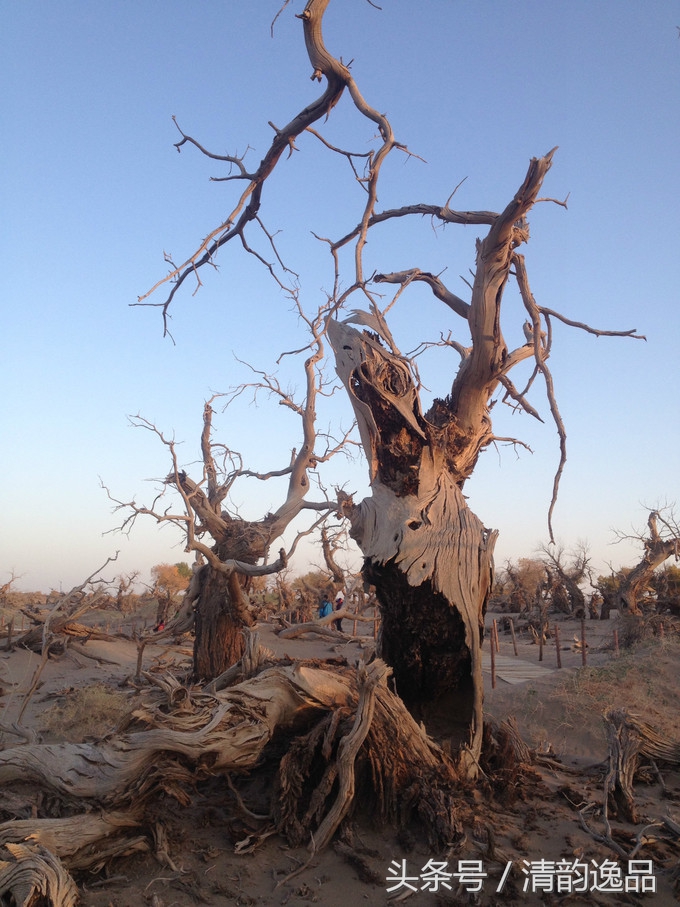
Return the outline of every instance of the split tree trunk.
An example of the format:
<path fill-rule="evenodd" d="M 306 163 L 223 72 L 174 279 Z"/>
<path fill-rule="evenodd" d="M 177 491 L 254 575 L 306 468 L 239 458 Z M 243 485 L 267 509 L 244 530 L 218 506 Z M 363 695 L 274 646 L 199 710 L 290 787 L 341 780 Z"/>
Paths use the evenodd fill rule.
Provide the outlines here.
<path fill-rule="evenodd" d="M 405 285 L 417 279 L 430 285 L 435 295 L 466 321 L 473 346 L 453 343 L 462 360 L 448 396 L 437 400 L 423 416 L 412 362 L 398 351 L 382 314 L 374 304 L 369 312 L 355 311 L 343 322 L 329 321 L 328 336 L 336 358 L 336 367 L 353 406 L 369 466 L 372 496 L 357 505 L 346 495 L 339 494 L 339 507 L 352 523 L 351 533 L 364 553 L 366 576 L 375 584 L 383 615 L 379 650 L 393 669 L 397 690 L 415 715 L 429 720 L 430 729 L 445 730 L 460 746 L 461 768 L 474 777 L 481 751 L 483 694 L 481 648 L 484 612 L 491 589 L 496 532 L 488 531 L 468 508 L 461 489 L 473 471 L 480 453 L 493 439 L 490 409 L 492 396 L 501 383 L 510 388 L 507 374 L 516 364 L 533 357 L 540 369 L 549 351 L 541 337 L 539 311 L 529 289 L 518 246 L 529 238 L 526 215 L 533 205 L 552 160 L 553 152 L 532 160 L 522 185 L 502 213 L 475 222 L 492 223 L 487 236 L 477 243 L 477 266 L 469 304 L 448 291 L 438 278 L 417 269 L 373 276 L 373 282 Z M 510 352 L 499 327 L 501 302 L 512 268 L 517 278 L 523 302 L 531 319 L 528 343 Z M 360 332 L 348 324 L 353 322 L 368 328 Z"/>
<path fill-rule="evenodd" d="M 328 329 L 339 372 L 351 396 L 372 472 L 372 497 L 357 505 L 341 493 L 340 508 L 351 522 L 351 534 L 365 555 L 364 577 L 374 585 L 383 616 L 378 646 L 380 656 L 392 667 L 396 690 L 416 719 L 425 721 L 429 729 L 447 735 L 460 752 L 463 770 L 474 775 L 481 751 L 483 720 L 483 691 L 481 649 L 483 619 L 493 577 L 493 550 L 497 533 L 488 531 L 469 509 L 449 467 L 451 431 L 441 431 L 422 416 L 416 390 L 405 360 L 388 352 L 373 336 L 334 321 Z"/>
<path fill-rule="evenodd" d="M 481 752 L 483 721 L 483 686 L 481 649 L 484 617 L 493 575 L 493 550 L 497 533 L 488 531 L 466 505 L 462 494 L 445 469 L 436 472 L 423 469 L 418 494 L 399 496 L 375 482 L 373 498 L 344 508 L 352 523 L 352 533 L 365 554 L 364 577 L 375 586 L 382 616 L 377 653 L 392 667 L 396 691 L 416 719 L 424 722 L 430 731 L 447 737 L 460 755 L 462 771 L 473 775 Z"/>

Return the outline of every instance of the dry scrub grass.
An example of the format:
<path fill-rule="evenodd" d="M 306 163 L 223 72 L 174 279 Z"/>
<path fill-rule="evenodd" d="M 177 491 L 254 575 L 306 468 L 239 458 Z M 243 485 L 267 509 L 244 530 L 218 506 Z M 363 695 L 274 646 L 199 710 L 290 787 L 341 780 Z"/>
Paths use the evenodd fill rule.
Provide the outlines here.
<path fill-rule="evenodd" d="M 516 716 L 521 732 L 533 745 L 545 750 L 552 748 L 560 755 L 580 757 L 596 751 L 606 755 L 606 743 L 602 716 L 608 708 L 624 708 L 641 717 L 663 735 L 672 740 L 680 740 L 680 688 L 678 681 L 680 666 L 680 640 L 656 638 L 623 651 L 620 656 L 599 667 L 586 667 L 564 672 L 557 672 L 518 691 L 513 691 L 512 702 L 498 703 L 489 710 L 493 713 L 502 708 Z"/>
<path fill-rule="evenodd" d="M 111 688 L 102 683 L 97 683 L 90 686 L 73 689 L 66 693 L 62 701 L 57 702 L 45 710 L 41 716 L 41 730 L 43 734 L 55 740 L 76 743 L 82 742 L 89 737 L 101 737 L 113 731 L 116 727 L 130 712 L 132 708 L 129 695 Z"/>

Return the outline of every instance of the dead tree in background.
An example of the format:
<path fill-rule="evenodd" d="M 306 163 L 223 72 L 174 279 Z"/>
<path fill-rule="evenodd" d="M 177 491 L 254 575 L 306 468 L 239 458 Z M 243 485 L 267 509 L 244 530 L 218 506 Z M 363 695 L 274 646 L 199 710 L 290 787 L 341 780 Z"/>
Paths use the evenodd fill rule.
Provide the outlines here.
<path fill-rule="evenodd" d="M 241 657 L 243 650 L 243 628 L 254 624 L 247 593 L 251 577 L 275 573 L 283 568 L 303 535 L 309 534 L 336 505 L 328 500 L 313 502 L 305 500 L 311 484 L 310 473 L 344 447 L 346 437 L 334 443 L 327 441 L 324 451 L 316 451 L 315 401 L 321 379 L 317 371 L 317 364 L 324 354 L 321 338 L 317 331 L 314 353 L 305 360 L 306 396 L 302 403 L 296 403 L 291 396 L 280 389 L 272 377 L 262 374 L 258 385 L 278 395 L 281 402 L 301 418 L 303 440 L 298 451 L 293 451 L 287 466 L 264 474 L 244 468 L 240 455 L 212 438 L 213 404 L 219 395 L 213 396 L 204 406 L 201 440 L 202 474 L 194 480 L 178 462 L 176 444 L 151 423 L 139 416 L 131 422 L 156 434 L 169 452 L 172 468 L 151 506 L 142 506 L 133 501 L 122 502 L 109 495 L 118 508 L 131 512 L 121 528 L 128 530 L 139 515 L 149 515 L 160 523 L 171 522 L 185 533 L 185 551 L 199 552 L 206 564 L 197 571 L 190 598 L 191 608 L 180 607 L 178 619 L 184 632 L 193 622 L 195 631 L 194 654 L 194 673 L 197 678 L 211 679 L 221 674 Z M 236 480 L 248 478 L 263 481 L 279 477 L 287 479 L 287 492 L 278 510 L 265 514 L 260 520 L 246 520 L 229 508 L 229 495 Z M 300 531 L 288 550 L 280 549 L 276 560 L 270 560 L 270 548 L 305 509 L 314 514 L 311 526 Z M 162 509 L 161 505 L 169 489 L 178 492 L 180 507 L 176 510 Z M 165 633 L 174 633 L 174 625 L 169 625 Z"/>
<path fill-rule="evenodd" d="M 70 638 L 78 638 L 85 640 L 99 634 L 95 628 L 86 626 L 78 622 L 78 618 L 104 603 L 112 601 L 109 592 L 112 582 L 99 576 L 106 567 L 117 560 L 118 552 L 113 556 L 106 559 L 105 563 L 67 593 L 60 593 L 55 601 L 49 601 L 47 613 L 26 614 L 34 625 L 31 629 L 16 639 L 15 646 L 25 648 L 39 653 L 44 657 L 36 672 L 36 681 L 50 652 L 63 652 Z"/>
<path fill-rule="evenodd" d="M 328 527 L 322 526 L 320 532 L 322 550 L 326 567 L 330 573 L 332 578 L 333 592 L 337 593 L 346 589 L 346 579 L 344 570 L 337 561 L 337 553 L 342 550 L 342 532 L 335 531 L 330 533 Z"/>
<path fill-rule="evenodd" d="M 135 583 L 139 580 L 140 571 L 139 570 L 124 574 L 120 574 L 117 578 L 116 598 L 115 600 L 117 610 L 122 614 L 128 614 L 133 610 L 138 598 L 133 591 Z"/>
<path fill-rule="evenodd" d="M 543 558 L 543 562 L 550 577 L 552 603 L 553 607 L 565 613 L 585 618 L 586 608 L 586 599 L 581 584 L 592 579 L 588 546 L 583 542 L 570 555 L 566 554 L 563 548 L 544 545 L 540 550 Z"/>
<path fill-rule="evenodd" d="M 529 615 L 533 609 L 540 610 L 546 578 L 546 569 L 542 561 L 534 558 L 519 558 L 516 563 L 508 559 L 503 569 L 496 572 L 492 597 L 489 602 L 489 606 L 496 610 L 501 609 L 516 613 Z"/>
<path fill-rule="evenodd" d="M 277 128 L 271 146 L 254 172 L 247 170 L 241 157 L 209 155 L 231 166 L 227 179 L 244 182 L 234 208 L 183 264 L 175 267 L 138 301 L 142 304 L 162 283 L 173 285 L 162 307 L 164 319 L 179 287 L 212 261 L 219 248 L 236 238 L 249 250 L 249 227 L 260 228 L 263 187 L 283 155 L 295 152 L 295 141 L 307 129 L 350 168 L 365 190 L 365 204 L 343 237 L 328 243 L 334 271 L 326 328 L 340 375 L 355 413 L 369 469 L 372 496 L 359 503 L 342 493 L 337 503 L 363 553 L 365 578 L 375 585 L 383 616 L 379 652 L 393 669 L 395 688 L 414 714 L 428 721 L 444 720 L 460 748 L 462 762 L 471 775 L 475 773 L 482 740 L 481 634 L 484 611 L 492 582 L 495 534 L 468 509 L 462 490 L 482 451 L 495 441 L 514 441 L 494 435 L 490 412 L 499 395 L 503 401 L 540 419 L 527 396 L 537 378 L 543 380 L 561 448 L 548 519 L 552 539 L 552 514 L 566 457 L 566 435 L 556 402 L 548 360 L 552 346 L 555 319 L 597 335 L 635 336 L 634 331 L 610 332 L 593 329 L 538 304 L 532 295 L 523 255 L 517 250 L 529 239 L 528 215 L 538 199 L 555 151 L 531 160 L 525 177 L 501 212 L 452 210 L 448 200 L 438 204 L 415 203 L 377 210 L 378 184 L 383 165 L 394 153 L 407 151 L 395 137 L 389 120 L 365 100 L 348 67 L 326 49 L 320 26 L 329 0 L 310 0 L 300 16 L 314 79 L 327 81 L 325 91 L 282 128 Z M 477 240 L 474 279 L 466 300 L 455 294 L 437 276 L 407 261 L 403 270 L 383 273 L 377 262 L 365 263 L 368 234 L 390 220 L 395 227 L 423 216 L 437 223 L 483 227 L 487 234 Z M 400 352 L 386 322 L 386 311 L 416 283 L 424 283 L 444 306 L 446 331 L 455 318 L 461 339 L 442 340 L 461 360 L 441 394 L 425 413 L 420 403 L 420 385 L 412 358 Z M 346 88 L 357 113 L 377 136 L 377 146 L 366 155 L 336 148 L 311 128 L 330 114 Z M 514 282 L 524 308 L 523 343 L 514 349 L 506 344 L 501 319 L 504 291 Z M 533 367 L 524 386 L 514 384 L 509 373 L 523 361 Z M 179 148 L 188 143 L 207 153 L 196 140 L 182 132 Z M 388 286 L 395 286 L 394 298 L 384 305 L 383 292 Z M 340 266 L 350 249 L 352 264 L 348 271 Z M 280 286 L 284 285 L 275 265 L 267 264 Z"/>
<path fill-rule="evenodd" d="M 10 573 L 10 579 L 0 586 L 0 606 L 6 605 L 8 601 L 8 598 L 11 594 L 12 587 L 17 580 L 22 578 L 23 575 L 16 575 L 13 569 Z"/>
<path fill-rule="evenodd" d="M 157 627 L 165 624 L 171 616 L 171 611 L 176 610 L 180 593 L 185 593 L 191 577 L 183 576 L 177 564 L 156 564 L 151 571 L 151 576 L 153 580 L 153 586 L 151 592 L 157 603 L 155 622 Z"/>
<path fill-rule="evenodd" d="M 647 536 L 642 532 L 635 534 L 627 534 L 617 533 L 618 539 L 637 539 L 642 543 L 644 551 L 641 561 L 623 576 L 617 591 L 617 607 L 624 613 L 640 616 L 642 612 L 640 605 L 640 599 L 650 586 L 655 571 L 671 556 L 675 557 L 676 561 L 680 560 L 680 526 L 671 507 L 650 511 L 647 523 Z M 666 511 L 667 517 L 661 516 Z"/>

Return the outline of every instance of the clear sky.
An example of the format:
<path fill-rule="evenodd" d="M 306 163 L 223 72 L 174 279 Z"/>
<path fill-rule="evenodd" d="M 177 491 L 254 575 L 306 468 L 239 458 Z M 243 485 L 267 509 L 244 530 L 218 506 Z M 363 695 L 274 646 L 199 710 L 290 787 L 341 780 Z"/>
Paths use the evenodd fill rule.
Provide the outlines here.
<path fill-rule="evenodd" d="M 25 0 L 3 5 L 0 173 L 2 206 L 1 289 L 0 583 L 14 570 L 23 589 L 71 588 L 120 548 L 119 560 L 106 575 L 186 558 L 177 535 L 140 520 L 130 537 L 105 533 L 120 523 L 100 485 L 100 477 L 120 499 L 152 500 L 152 478 L 168 473 L 166 454 L 151 434 L 131 428 L 126 416 L 139 412 L 182 443 L 183 463 L 195 462 L 204 399 L 250 378 L 240 359 L 271 370 L 279 353 L 301 346 L 301 329 L 284 295 L 242 250 L 230 249 L 197 295 L 181 292 L 172 311 L 174 344 L 163 336 L 159 310 L 129 306 L 165 272 L 163 250 L 182 260 L 230 208 L 240 184 L 208 182 L 225 171 L 188 148 L 178 155 L 172 116 L 211 151 L 247 154 L 254 168 L 271 141 L 270 121 L 281 126 L 322 90 L 312 82 L 298 19 L 303 0 L 289 5 L 269 32 L 280 1 L 209 4 L 177 0 L 95 3 L 80 0 Z M 532 238 L 524 253 L 537 302 L 603 329 L 639 329 L 648 342 L 598 338 L 557 325 L 551 365 L 568 437 L 568 460 L 555 517 L 556 536 L 567 547 L 588 539 L 598 565 L 634 562 L 634 548 L 612 545 L 612 529 L 645 524 L 645 506 L 680 499 L 678 392 L 680 324 L 678 299 L 679 217 L 680 8 L 668 0 L 497 1 L 383 0 L 381 12 L 364 0 L 332 0 L 325 23 L 326 45 L 348 63 L 367 101 L 390 117 L 398 139 L 424 160 L 394 156 L 384 174 L 379 209 L 419 202 L 442 204 L 463 179 L 451 205 L 460 209 L 503 209 L 522 182 L 530 158 L 559 145 L 543 194 L 569 199 L 568 209 L 541 203 L 531 215 Z M 264 194 L 263 217 L 300 280 L 303 302 L 311 311 L 333 282 L 330 261 L 310 232 L 335 238 L 356 223 L 362 197 L 345 164 L 305 135 Z M 488 449 L 466 490 L 473 511 L 500 533 L 496 561 L 528 555 L 546 538 L 546 515 L 559 448 L 541 388 L 533 400 L 547 420 L 543 426 L 498 404 L 497 434 L 513 434 L 531 445 L 533 453 Z M 472 227 L 437 230 L 420 221 L 376 232 L 368 251 L 368 268 L 386 271 L 414 266 L 440 273 L 454 291 L 464 296 L 478 231 Z M 281 469 L 298 443 L 298 425 L 271 401 L 244 399 L 217 419 L 221 439 L 258 469 Z M 390 325 L 402 351 L 453 329 L 464 343 L 462 324 L 424 291 L 400 301 Z M 332 142 L 357 150 L 369 149 L 372 132 L 344 98 L 323 130 Z M 281 488 L 250 484 L 236 489 L 236 502 L 245 516 L 258 516 L 280 502 Z M 425 384 L 440 396 L 448 391 L 457 363 L 451 354 L 420 361 Z M 365 465 L 340 462 L 327 480 L 366 493 Z M 323 426 L 352 420 L 348 405 L 339 395 L 320 414 Z M 521 344 L 521 311 L 510 309 L 505 330 L 509 343 Z M 301 384 L 300 363 L 285 359 L 280 380 Z"/>

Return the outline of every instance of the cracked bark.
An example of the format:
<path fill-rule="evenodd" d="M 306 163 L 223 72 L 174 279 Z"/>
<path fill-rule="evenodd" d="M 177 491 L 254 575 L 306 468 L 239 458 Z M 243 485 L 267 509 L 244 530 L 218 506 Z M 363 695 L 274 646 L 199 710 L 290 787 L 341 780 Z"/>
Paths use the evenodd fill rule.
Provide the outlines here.
<path fill-rule="evenodd" d="M 355 312 L 343 322 L 329 321 L 328 336 L 336 357 L 336 367 L 354 409 L 369 467 L 372 496 L 358 504 L 341 494 L 338 507 L 351 522 L 351 534 L 364 553 L 364 577 L 375 585 L 383 617 L 378 652 L 393 669 L 395 687 L 415 717 L 426 722 L 430 730 L 447 735 L 459 756 L 461 770 L 474 777 L 482 746 L 483 692 L 481 653 L 484 614 L 492 583 L 496 531 L 488 530 L 468 508 L 461 489 L 475 467 L 480 453 L 493 439 L 489 410 L 492 396 L 511 366 L 535 353 L 532 343 L 510 353 L 500 329 L 500 306 L 518 247 L 529 238 L 526 218 L 552 162 L 552 152 L 531 161 L 525 179 L 510 203 L 495 217 L 486 238 L 477 242 L 477 264 L 470 305 L 459 313 L 467 319 L 472 341 L 446 398 L 435 400 L 427 414 L 423 414 L 410 360 L 398 353 L 384 322 L 369 313 Z M 372 328 L 358 331 L 350 321 Z"/>
<path fill-rule="evenodd" d="M 407 361 L 386 351 L 374 337 L 339 322 L 331 322 L 328 335 L 336 355 L 337 368 L 355 409 L 371 475 L 372 496 L 358 504 L 341 495 L 340 508 L 351 524 L 351 534 L 364 553 L 364 577 L 375 585 L 383 619 L 379 639 L 379 654 L 393 669 L 396 690 L 416 719 L 425 721 L 429 729 L 444 732 L 459 751 L 462 768 L 473 776 L 481 750 L 483 693 L 481 654 L 482 625 L 493 573 L 493 550 L 497 533 L 489 531 L 468 508 L 454 472 L 449 468 L 461 435 L 454 422 L 442 429 L 424 418 Z"/>

